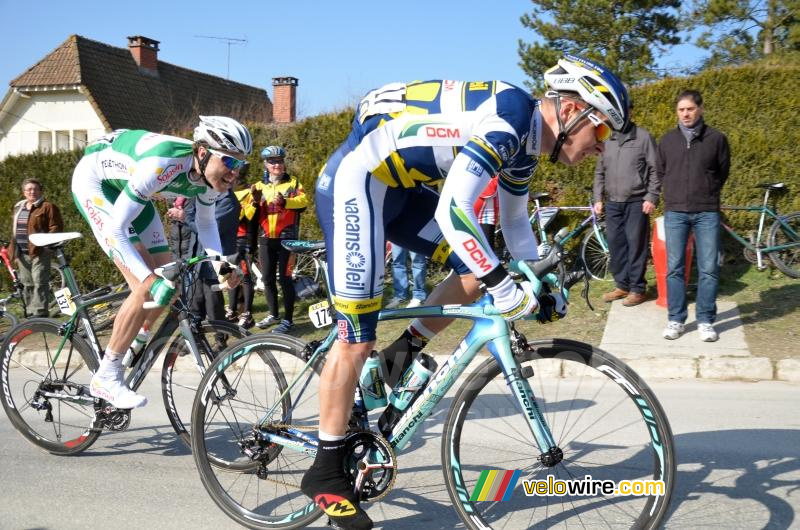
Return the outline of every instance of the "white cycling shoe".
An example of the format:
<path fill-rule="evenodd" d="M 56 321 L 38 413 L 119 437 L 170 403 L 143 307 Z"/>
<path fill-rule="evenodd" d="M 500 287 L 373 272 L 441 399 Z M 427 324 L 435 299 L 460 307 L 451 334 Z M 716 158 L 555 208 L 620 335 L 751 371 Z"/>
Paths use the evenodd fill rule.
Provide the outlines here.
<path fill-rule="evenodd" d="M 124 381 L 124 369 L 118 359 L 108 365 L 104 366 L 105 360 L 101 362 L 101 366 L 93 376 L 90 383 L 89 389 L 92 396 L 106 400 L 114 407 L 120 409 L 129 409 L 141 407 L 147 404 L 147 398 L 134 392 L 128 388 Z"/>

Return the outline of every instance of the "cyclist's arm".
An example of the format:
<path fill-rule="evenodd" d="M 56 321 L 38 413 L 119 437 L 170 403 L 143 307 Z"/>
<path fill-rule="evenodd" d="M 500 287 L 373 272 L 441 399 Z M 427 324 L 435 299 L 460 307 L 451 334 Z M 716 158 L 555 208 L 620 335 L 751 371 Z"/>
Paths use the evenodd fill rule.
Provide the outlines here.
<path fill-rule="evenodd" d="M 500 262 L 487 242 L 474 212 L 473 206 L 479 195 L 489 182 L 492 175 L 497 171 L 497 167 L 486 169 L 482 164 L 485 160 L 479 162 L 463 151 L 455 158 L 444 184 L 435 217 L 445 238 L 454 252 L 478 278 L 485 276 L 499 266 Z"/>
<path fill-rule="evenodd" d="M 518 260 L 527 259 L 538 260 L 538 243 L 529 220 L 527 207 L 528 199 L 527 195 L 519 195 L 508 192 L 501 184 L 498 188 L 500 206 L 500 224 L 502 228 L 504 240 L 513 258 Z"/>
<path fill-rule="evenodd" d="M 121 261 L 123 266 L 127 267 L 139 281 L 143 282 L 152 272 L 137 250 L 129 240 L 128 229 L 133 221 L 144 210 L 145 206 L 151 202 L 149 198 L 144 196 L 137 192 L 135 186 L 129 181 L 114 203 L 113 209 L 114 214 L 111 218 L 111 234 L 116 241 L 119 254 L 115 257 Z"/>

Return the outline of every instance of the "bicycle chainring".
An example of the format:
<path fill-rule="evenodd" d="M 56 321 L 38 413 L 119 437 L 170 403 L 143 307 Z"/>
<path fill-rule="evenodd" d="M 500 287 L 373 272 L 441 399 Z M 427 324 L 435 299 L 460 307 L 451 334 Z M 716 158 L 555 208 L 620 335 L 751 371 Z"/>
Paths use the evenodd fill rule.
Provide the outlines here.
<path fill-rule="evenodd" d="M 345 467 L 345 472 L 353 485 L 360 493 L 360 500 L 365 501 L 378 501 L 391 491 L 396 478 L 397 466 L 396 456 L 392 447 L 384 437 L 373 431 L 356 431 L 348 433 L 345 439 L 346 448 Z"/>
<path fill-rule="evenodd" d="M 111 431 L 124 431 L 129 427 L 131 419 L 131 409 L 118 409 L 110 405 L 102 407 L 95 405 L 95 424 Z"/>

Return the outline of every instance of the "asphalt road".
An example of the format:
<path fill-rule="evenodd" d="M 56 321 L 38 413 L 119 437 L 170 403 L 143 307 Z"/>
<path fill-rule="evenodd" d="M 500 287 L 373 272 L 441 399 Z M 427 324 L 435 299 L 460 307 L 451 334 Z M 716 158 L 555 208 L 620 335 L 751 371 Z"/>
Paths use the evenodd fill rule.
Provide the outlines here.
<path fill-rule="evenodd" d="M 136 413 L 127 432 L 104 434 L 90 450 L 77 457 L 55 457 L 37 450 L 15 431 L 5 416 L 0 413 L 0 528 L 26 529 L 117 528 L 125 529 L 228 528 L 237 527 L 213 503 L 201 485 L 190 454 L 174 436 L 160 405 L 158 379 L 151 376 L 142 389 L 152 403 Z M 678 479 L 667 528 L 767 528 L 781 529 L 800 528 L 800 387 L 778 382 L 743 383 L 675 380 L 651 383 L 670 419 L 675 436 L 678 456 Z M 443 487 L 440 460 L 441 426 L 430 420 L 411 450 L 399 455 L 400 473 L 390 496 L 367 510 L 381 529 L 454 528 L 459 522 Z"/>

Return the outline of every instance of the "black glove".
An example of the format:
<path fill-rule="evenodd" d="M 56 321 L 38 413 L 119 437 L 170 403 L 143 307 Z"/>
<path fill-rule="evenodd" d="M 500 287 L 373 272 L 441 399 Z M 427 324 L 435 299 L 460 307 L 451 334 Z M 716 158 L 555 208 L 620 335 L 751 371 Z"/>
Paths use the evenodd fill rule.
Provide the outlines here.
<path fill-rule="evenodd" d="M 536 315 L 537 321 L 542 324 L 556 321 L 565 317 L 567 313 L 567 305 L 565 299 L 561 294 L 548 293 L 539 295 L 539 310 Z"/>

